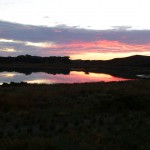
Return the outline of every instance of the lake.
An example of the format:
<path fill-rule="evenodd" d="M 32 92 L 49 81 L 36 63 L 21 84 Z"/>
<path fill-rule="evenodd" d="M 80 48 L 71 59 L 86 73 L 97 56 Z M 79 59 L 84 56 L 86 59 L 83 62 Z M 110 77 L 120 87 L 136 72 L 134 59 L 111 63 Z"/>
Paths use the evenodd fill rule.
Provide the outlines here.
<path fill-rule="evenodd" d="M 0 72 L 0 82 L 1 86 L 5 81 L 5 83 L 16 82 L 21 82 L 21 81 L 29 83 L 36 83 L 40 84 L 43 83 L 47 84 L 64 83 L 76 83 L 93 82 L 103 82 L 120 81 L 125 81 L 130 79 L 126 78 L 119 77 L 104 73 L 94 73 L 90 72 L 88 73 L 81 71 L 70 71 L 70 72 L 66 74 L 60 73 L 53 74 L 44 72 L 33 72 L 29 74 L 26 74 L 13 71 L 12 72 L 4 71 L 2 72 Z"/>

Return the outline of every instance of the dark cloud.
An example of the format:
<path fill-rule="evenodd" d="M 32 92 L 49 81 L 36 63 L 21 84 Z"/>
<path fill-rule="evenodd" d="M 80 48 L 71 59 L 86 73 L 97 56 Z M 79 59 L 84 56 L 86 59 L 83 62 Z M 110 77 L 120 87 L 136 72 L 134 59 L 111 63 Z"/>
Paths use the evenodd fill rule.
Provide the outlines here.
<path fill-rule="evenodd" d="M 0 55 L 9 55 L 1 49 L 12 48 L 17 51 L 9 53 L 11 55 L 29 54 L 34 55 L 48 55 L 46 54 L 53 55 L 69 55 L 78 53 L 83 52 L 122 52 L 126 50 L 128 52 L 132 52 L 141 51 L 139 46 L 139 49 L 132 47 L 134 45 L 142 45 L 150 43 L 150 30 L 131 30 L 131 26 L 114 27 L 113 29 L 105 30 L 96 30 L 79 28 L 78 26 L 69 27 L 63 24 L 62 25 L 58 25 L 54 27 L 40 26 L 26 25 L 15 23 L 0 21 L 0 39 L 13 40 L 13 42 L 9 41 L 5 42 L 6 41 L 0 41 Z M 27 45 L 26 42 L 41 43 L 43 42 L 48 43 L 53 43 L 57 46 L 51 46 L 43 47 L 31 45 Z M 149 46 L 140 48 L 144 50 Z M 128 44 L 127 49 L 122 49 Z M 122 46 L 121 46 L 117 43 L 122 43 Z M 105 43 L 105 41 L 109 41 L 110 42 Z M 104 41 L 102 44 L 101 41 Z"/>
<path fill-rule="evenodd" d="M 74 27 L 69 27 L 65 25 L 59 25 L 54 27 L 40 26 L 25 25 L 21 24 L 0 21 L 0 38 L 10 39 L 17 40 L 35 42 L 45 42 L 50 41 L 58 43 L 69 43 L 73 41 L 83 41 L 87 42 L 99 40 L 104 40 L 117 41 L 130 44 L 141 44 L 150 43 L 150 30 L 124 30 L 125 29 L 129 29 L 130 27 L 131 26 L 125 27 L 115 27 L 114 29 L 108 30 L 97 30 L 85 29 Z M 57 30 L 62 32 L 56 32 Z"/>
<path fill-rule="evenodd" d="M 19 24 L 0 21 L 0 32 L 1 30 L 0 38 L 10 39 L 17 40 L 35 42 L 43 42 L 52 41 L 58 43 L 67 43 L 73 40 L 82 40 L 89 41 L 93 40 L 89 37 L 89 31 L 88 31 L 81 29 L 77 29 L 73 27 L 68 27 L 64 25 L 59 25 L 55 27 L 36 26 L 26 25 Z M 58 30 L 62 32 L 56 32 L 56 30 Z"/>

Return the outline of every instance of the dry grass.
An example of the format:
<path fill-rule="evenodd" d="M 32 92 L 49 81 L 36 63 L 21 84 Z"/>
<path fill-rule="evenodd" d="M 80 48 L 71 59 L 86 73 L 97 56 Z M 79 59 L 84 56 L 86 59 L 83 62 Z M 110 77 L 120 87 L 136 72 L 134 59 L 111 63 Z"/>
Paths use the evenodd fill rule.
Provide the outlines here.
<path fill-rule="evenodd" d="M 150 129 L 150 80 L 141 80 L 137 81 L 118 82 L 106 83 L 97 83 L 75 84 L 38 85 L 18 85 L 0 86 L 0 150 L 13 149 L 15 150 L 20 149 L 22 150 L 27 149 L 37 150 L 50 149 L 67 150 L 84 149 L 118 150 L 122 149 L 123 150 L 129 149 L 136 150 L 146 150 L 150 149 L 149 139 Z"/>

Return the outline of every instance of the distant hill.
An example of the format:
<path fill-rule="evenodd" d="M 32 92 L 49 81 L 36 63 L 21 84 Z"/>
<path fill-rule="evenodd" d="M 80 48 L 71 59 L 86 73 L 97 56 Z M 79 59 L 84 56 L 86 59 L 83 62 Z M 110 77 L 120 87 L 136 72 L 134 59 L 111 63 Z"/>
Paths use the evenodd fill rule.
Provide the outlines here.
<path fill-rule="evenodd" d="M 101 61 L 103 60 L 75 60 L 73 61 L 76 67 L 77 64 L 78 65 L 84 67 L 84 66 L 89 67 L 99 67 L 97 68 L 102 67 L 150 67 L 150 56 L 143 56 L 139 55 L 135 55 L 133 56 L 121 58 L 117 58 L 109 60 Z"/>
<path fill-rule="evenodd" d="M 150 56 L 146 56 L 136 55 L 128 57 L 122 58 L 117 58 L 110 60 L 103 61 L 101 60 L 70 60 L 68 56 L 62 57 L 50 56 L 52 57 L 44 57 L 25 55 L 20 55 L 22 56 L 12 57 L 0 57 L 0 65 L 3 66 L 8 65 L 10 66 L 15 64 L 16 66 L 19 65 L 26 66 L 26 64 L 29 64 L 37 67 L 40 66 L 61 67 L 65 67 L 72 68 L 70 67 L 81 68 L 93 68 L 110 67 L 143 67 L 147 68 L 150 67 Z"/>
<path fill-rule="evenodd" d="M 105 62 L 107 65 L 114 66 L 121 66 L 136 67 L 150 67 L 150 56 L 135 55 L 133 56 L 122 58 L 117 58 L 110 60 L 109 60 Z"/>

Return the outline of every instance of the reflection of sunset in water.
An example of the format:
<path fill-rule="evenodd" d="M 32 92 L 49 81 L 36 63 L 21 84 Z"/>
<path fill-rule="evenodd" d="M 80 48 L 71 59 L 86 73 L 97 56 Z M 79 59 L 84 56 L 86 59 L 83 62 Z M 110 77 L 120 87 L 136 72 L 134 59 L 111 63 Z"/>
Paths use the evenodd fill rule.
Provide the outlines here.
<path fill-rule="evenodd" d="M 120 81 L 125 81 L 130 79 L 121 78 L 112 76 L 112 75 L 101 73 L 88 73 L 88 74 L 82 71 L 71 71 L 70 74 L 66 75 L 62 74 L 58 74 L 54 75 L 42 72 L 37 73 L 33 73 L 29 75 L 21 74 L 22 73 L 10 72 L 6 72 L 0 73 L 0 84 L 4 83 L 4 82 L 8 83 L 13 82 L 19 82 L 23 81 L 29 83 L 35 83 L 39 84 L 46 83 L 44 84 L 62 83 L 75 83 L 92 82 L 103 82 Z"/>
<path fill-rule="evenodd" d="M 115 81 L 119 81 L 126 80 L 128 79 L 125 79 L 117 77 L 112 76 L 108 74 L 100 73 L 92 73 L 86 74 L 83 72 L 78 72 L 74 71 L 70 73 L 70 77 L 69 77 L 72 81 L 75 80 L 73 81 L 86 82 L 91 82 L 102 81 L 106 82 Z"/>
<path fill-rule="evenodd" d="M 4 73 L 0 73 L 0 77 L 9 78 L 11 78 L 18 75 L 22 75 L 18 73 L 10 73 L 6 72 Z"/>
<path fill-rule="evenodd" d="M 92 73 L 86 74 L 83 72 L 72 71 L 69 75 L 61 75 L 63 74 L 52 75 L 44 73 L 41 73 L 39 74 L 39 78 L 37 79 L 30 80 L 26 80 L 26 82 L 31 83 L 45 83 L 49 84 L 54 83 L 75 83 L 92 82 L 96 82 L 100 81 L 104 82 L 119 81 L 125 81 L 130 79 L 126 79 L 112 76 L 108 74 L 98 73 Z"/>
<path fill-rule="evenodd" d="M 38 84 L 47 83 L 51 84 L 50 83 L 48 80 L 44 79 L 38 79 L 36 80 L 28 80 L 25 82 L 32 84 L 37 83 Z"/>

